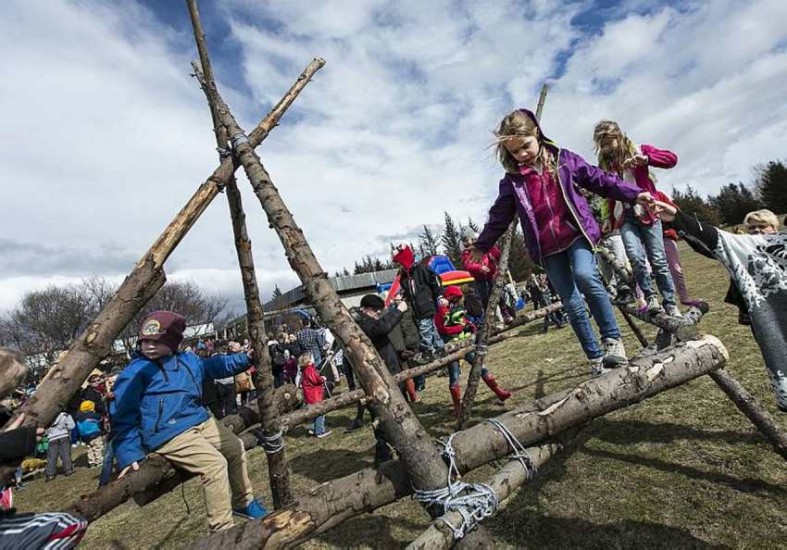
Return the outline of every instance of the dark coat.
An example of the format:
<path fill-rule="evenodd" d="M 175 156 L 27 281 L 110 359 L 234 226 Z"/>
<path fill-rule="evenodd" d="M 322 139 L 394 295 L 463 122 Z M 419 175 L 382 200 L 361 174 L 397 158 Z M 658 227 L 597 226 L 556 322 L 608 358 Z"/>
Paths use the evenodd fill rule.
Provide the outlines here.
<path fill-rule="evenodd" d="M 405 298 L 412 309 L 414 319 L 419 320 L 433 317 L 436 313 L 436 302 L 441 292 L 441 287 L 437 274 L 429 267 L 422 263 L 417 263 L 408 270 L 400 269 L 400 282 Z"/>
<path fill-rule="evenodd" d="M 355 318 L 359 326 L 368 337 L 392 374 L 397 373 L 401 370 L 398 353 L 390 340 L 388 336 L 400 322 L 402 318 L 402 313 L 397 309 L 388 312 L 379 319 L 373 319 L 358 309 Z"/>

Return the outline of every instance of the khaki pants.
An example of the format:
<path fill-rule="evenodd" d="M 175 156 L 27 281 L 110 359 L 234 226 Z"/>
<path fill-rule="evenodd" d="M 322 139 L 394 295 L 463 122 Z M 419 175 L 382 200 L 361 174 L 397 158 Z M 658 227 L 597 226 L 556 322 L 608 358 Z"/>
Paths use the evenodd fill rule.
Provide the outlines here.
<path fill-rule="evenodd" d="M 210 531 L 216 531 L 233 527 L 232 508 L 245 508 L 253 499 L 252 487 L 247 472 L 247 462 L 242 440 L 212 417 L 203 423 L 191 428 L 167 442 L 155 451 L 183 470 L 200 476 L 203 489 Z"/>
<path fill-rule="evenodd" d="M 89 466 L 103 466 L 104 441 L 102 436 L 98 436 L 86 443 L 87 447 L 87 457 Z"/>

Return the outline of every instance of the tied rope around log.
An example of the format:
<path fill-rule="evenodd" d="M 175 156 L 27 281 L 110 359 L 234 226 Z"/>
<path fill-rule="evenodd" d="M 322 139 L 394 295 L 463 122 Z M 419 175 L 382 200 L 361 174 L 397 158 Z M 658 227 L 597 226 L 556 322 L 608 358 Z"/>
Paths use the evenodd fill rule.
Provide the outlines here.
<path fill-rule="evenodd" d="M 459 526 L 455 526 L 443 517 L 439 518 L 451 529 L 455 541 L 461 539 L 482 520 L 493 515 L 497 509 L 499 503 L 496 494 L 492 488 L 486 484 L 466 483 L 458 480 L 460 474 L 455 462 L 455 451 L 452 444 L 452 439 L 457 434 L 451 434 L 446 442 L 439 442 L 443 447 L 442 456 L 448 459 L 448 477 L 446 487 L 433 490 L 413 489 L 413 498 L 428 507 L 439 505 L 442 509 L 443 514 L 448 511 L 458 512 L 462 517 L 462 522 Z"/>
<path fill-rule="evenodd" d="M 283 450 L 285 446 L 283 436 L 283 429 L 270 436 L 266 436 L 261 428 L 253 431 L 254 434 L 267 454 L 275 454 Z"/>
<path fill-rule="evenodd" d="M 230 138 L 231 148 L 233 152 L 237 151 L 237 147 L 242 144 L 248 144 L 249 140 L 247 136 L 243 133 L 239 133 L 234 135 Z"/>
<path fill-rule="evenodd" d="M 532 458 L 524 446 L 513 434 L 506 426 L 497 419 L 493 418 L 486 421 L 499 430 L 512 449 L 511 458 L 519 461 L 525 471 L 528 480 L 532 479 L 536 476 L 537 471 Z"/>

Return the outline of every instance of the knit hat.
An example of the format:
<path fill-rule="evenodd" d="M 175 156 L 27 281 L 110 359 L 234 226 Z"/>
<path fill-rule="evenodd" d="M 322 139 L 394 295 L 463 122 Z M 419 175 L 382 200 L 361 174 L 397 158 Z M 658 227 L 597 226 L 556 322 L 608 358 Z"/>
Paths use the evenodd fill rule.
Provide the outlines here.
<path fill-rule="evenodd" d="M 378 296 L 374 294 L 368 294 L 363 297 L 360 302 L 360 306 L 364 308 L 370 308 L 376 310 L 380 310 L 385 307 L 385 303 L 383 299 Z"/>
<path fill-rule="evenodd" d="M 140 340 L 149 340 L 158 341 L 167 345 L 174 353 L 183 339 L 183 333 L 186 327 L 186 321 L 184 317 L 176 313 L 168 311 L 157 311 L 150 314 L 142 324 L 138 336 Z"/>
<path fill-rule="evenodd" d="M 392 255 L 392 259 L 396 262 L 400 264 L 409 270 L 413 265 L 415 261 L 415 257 L 412 250 L 408 245 L 404 245 L 397 251 Z"/>
<path fill-rule="evenodd" d="M 455 285 L 446 287 L 442 295 L 447 299 L 450 300 L 455 298 L 459 299 L 463 297 L 462 291 L 460 287 Z"/>
<path fill-rule="evenodd" d="M 463 227 L 461 230 L 461 240 L 465 241 L 466 240 L 470 240 L 474 241 L 477 240 L 478 235 L 472 228 L 468 227 Z"/>
<path fill-rule="evenodd" d="M 95 403 L 91 400 L 83 400 L 79 407 L 79 411 L 82 412 L 95 412 Z"/>

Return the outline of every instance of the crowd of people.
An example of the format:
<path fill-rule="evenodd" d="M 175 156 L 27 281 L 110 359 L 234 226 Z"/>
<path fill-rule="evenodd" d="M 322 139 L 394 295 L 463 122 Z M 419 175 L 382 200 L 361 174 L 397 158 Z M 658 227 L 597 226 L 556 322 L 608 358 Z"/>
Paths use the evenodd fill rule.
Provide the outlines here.
<path fill-rule="evenodd" d="M 497 155 L 505 173 L 481 233 L 462 232 L 462 266 L 475 280 L 460 286 L 443 286 L 437 274 L 405 244 L 392 252 L 402 290 L 394 296 L 365 295 L 351 313 L 392 374 L 445 357 L 447 343 L 473 338 L 481 325 L 494 322 L 486 314 L 501 255 L 496 244 L 515 217 L 519 217 L 528 254 L 541 271 L 532 275 L 519 290 L 507 284 L 496 308 L 502 326 L 513 322 L 519 296 L 539 310 L 559 301 L 563 305 L 544 317 L 543 331 L 570 326 L 588 361 L 593 377 L 629 362 L 612 305 L 637 303 L 645 313 L 681 317 L 681 308 L 700 304 L 689 295 L 675 241 L 682 237 L 697 251 L 720 261 L 731 274 L 728 301 L 738 306 L 740 323 L 749 324 L 764 356 L 780 409 L 787 412 L 787 370 L 782 363 L 787 351 L 787 241 L 774 214 L 765 210 L 750 213 L 743 222 L 748 234 L 732 235 L 684 215 L 657 186 L 652 168 L 671 169 L 677 162 L 677 154 L 651 145 L 636 145 L 613 120 L 597 123 L 594 132 L 598 167 L 547 138 L 532 112 L 520 108 L 502 119 L 496 131 Z M 85 386 L 44 430 L 13 434 L 24 440 L 11 452 L 46 455 L 45 481 L 73 474 L 72 448 L 85 445 L 88 468 L 101 468 L 100 486 L 137 468 L 149 453 L 155 452 L 202 480 L 209 528 L 214 532 L 232 527 L 232 515 L 261 519 L 268 511 L 253 495 L 243 443 L 219 421 L 256 398 L 257 376 L 249 340 L 220 342 L 210 338 L 182 346 L 186 319 L 175 312 L 157 311 L 147 317 L 139 330 L 137 348 L 127 366 L 89 375 Z M 284 326 L 266 337 L 274 387 L 292 383 L 301 389 L 307 407 L 323 401 L 345 380 L 349 389 L 358 387 L 350 361 L 330 331 L 311 318 L 294 328 Z M 459 415 L 462 394 L 460 360 L 447 364 L 449 410 Z M 400 384 L 402 393 L 412 402 L 418 402 L 427 382 L 423 374 Z M 603 247 L 634 273 L 634 281 L 622 280 L 607 258 L 596 259 L 596 247 Z M 480 377 L 501 403 L 512 397 L 484 364 Z M 375 423 L 375 465 L 392 458 L 392 449 Z M 315 418 L 309 436 L 324 438 L 331 434 L 324 415 Z M 361 429 L 369 406 L 359 403 L 349 430 Z M 59 516 L 51 521 L 73 526 L 73 519 Z M 477 354 L 469 350 L 463 360 L 474 365 Z M 21 488 L 21 469 L 11 482 Z M 15 431 L 17 426 L 5 426 L 5 434 Z"/>

